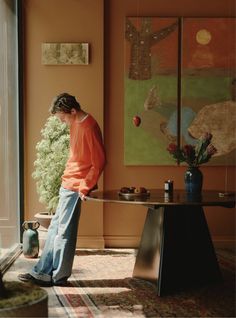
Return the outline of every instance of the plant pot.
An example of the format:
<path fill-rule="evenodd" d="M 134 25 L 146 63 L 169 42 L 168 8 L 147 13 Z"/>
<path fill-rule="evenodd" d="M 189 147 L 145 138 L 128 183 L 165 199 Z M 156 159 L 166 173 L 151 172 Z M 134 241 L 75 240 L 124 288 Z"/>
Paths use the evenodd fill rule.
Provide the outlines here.
<path fill-rule="evenodd" d="M 49 226 L 53 215 L 48 213 L 49 212 L 40 212 L 36 214 L 35 213 L 34 218 L 41 224 L 39 225 L 47 229 Z"/>
<path fill-rule="evenodd" d="M 51 222 L 51 220 L 53 216 L 52 214 L 48 214 L 48 212 L 40 212 L 36 214 L 35 213 L 34 217 L 40 224 L 40 226 L 38 230 L 39 238 L 39 243 L 40 249 L 44 249 L 42 248 L 44 247 L 47 234 L 47 231 L 49 226 Z"/>
<path fill-rule="evenodd" d="M 199 168 L 197 167 L 188 167 L 188 168 L 185 173 L 184 178 L 185 185 L 185 189 L 187 193 L 191 193 L 196 194 L 201 193 L 202 189 L 203 179 L 203 175 Z"/>
<path fill-rule="evenodd" d="M 0 298 L 0 317 L 48 317 L 48 296 L 47 292 L 43 289 L 39 287 L 24 283 L 18 282 L 12 281 L 14 282 L 5 282 L 5 286 L 8 293 L 8 298 Z"/>

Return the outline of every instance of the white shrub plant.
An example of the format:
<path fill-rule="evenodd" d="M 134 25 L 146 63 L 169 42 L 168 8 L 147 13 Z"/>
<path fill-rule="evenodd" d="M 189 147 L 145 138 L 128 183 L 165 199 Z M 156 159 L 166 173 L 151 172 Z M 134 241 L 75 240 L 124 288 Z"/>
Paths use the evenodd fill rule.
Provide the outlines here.
<path fill-rule="evenodd" d="M 58 118 L 54 116 L 50 116 L 47 120 L 41 132 L 42 139 L 37 143 L 36 148 L 36 159 L 34 164 L 35 169 L 32 176 L 36 181 L 37 192 L 39 195 L 39 201 L 44 204 L 50 215 L 54 213 L 58 203 L 59 195 L 59 191 L 61 183 L 61 177 L 63 173 L 68 156 L 69 148 L 69 129 L 67 125 L 61 122 Z"/>

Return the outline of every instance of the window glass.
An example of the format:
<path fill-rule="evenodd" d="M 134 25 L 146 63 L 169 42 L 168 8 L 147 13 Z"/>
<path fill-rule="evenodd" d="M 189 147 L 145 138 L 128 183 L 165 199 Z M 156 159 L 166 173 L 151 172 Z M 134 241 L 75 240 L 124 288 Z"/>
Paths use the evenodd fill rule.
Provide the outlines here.
<path fill-rule="evenodd" d="M 8 251 L 20 242 L 19 214 L 19 163 L 18 110 L 18 51 L 17 28 L 17 0 L 0 0 L 0 181 L 0 254 L 0 258 Z"/>

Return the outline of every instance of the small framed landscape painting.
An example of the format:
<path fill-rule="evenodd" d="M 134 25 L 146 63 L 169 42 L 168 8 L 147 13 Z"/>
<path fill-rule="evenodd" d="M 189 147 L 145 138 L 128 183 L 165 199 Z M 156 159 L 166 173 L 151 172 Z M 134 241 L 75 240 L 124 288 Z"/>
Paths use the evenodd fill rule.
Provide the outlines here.
<path fill-rule="evenodd" d="M 42 46 L 42 64 L 47 65 L 88 65 L 89 63 L 89 44 L 87 43 L 43 43 Z"/>

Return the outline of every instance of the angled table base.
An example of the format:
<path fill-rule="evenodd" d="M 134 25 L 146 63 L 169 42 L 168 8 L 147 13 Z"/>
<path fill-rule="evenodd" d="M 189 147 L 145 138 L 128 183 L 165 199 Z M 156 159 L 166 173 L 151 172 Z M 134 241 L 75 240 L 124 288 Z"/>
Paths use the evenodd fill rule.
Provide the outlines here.
<path fill-rule="evenodd" d="M 147 214 L 139 248 L 133 273 L 133 277 L 138 277 L 156 282 L 159 296 L 164 295 L 188 286 L 193 286 L 204 283 L 217 282 L 221 281 L 221 274 L 216 257 L 202 206 L 166 206 L 157 208 L 149 208 Z"/>

